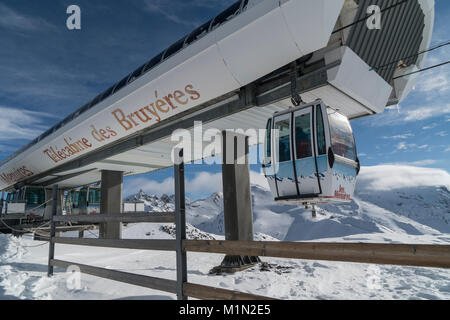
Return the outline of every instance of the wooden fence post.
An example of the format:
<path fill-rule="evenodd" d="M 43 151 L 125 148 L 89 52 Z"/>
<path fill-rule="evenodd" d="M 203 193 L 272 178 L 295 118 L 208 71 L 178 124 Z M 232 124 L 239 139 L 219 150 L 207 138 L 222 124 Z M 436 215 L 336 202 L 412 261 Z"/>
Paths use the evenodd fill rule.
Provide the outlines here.
<path fill-rule="evenodd" d="M 183 287 L 187 280 L 187 262 L 186 251 L 182 248 L 182 243 L 186 238 L 186 229 L 185 206 L 185 192 L 184 169 L 183 150 L 178 148 L 175 152 L 174 178 L 175 180 L 175 207 L 176 229 L 176 252 L 177 274 L 177 296 L 178 300 L 187 300 L 187 298 L 183 292 Z"/>
<path fill-rule="evenodd" d="M 53 187 L 52 194 L 52 210 L 50 220 L 50 225 L 49 246 L 48 268 L 48 275 L 49 277 L 53 275 L 54 268 L 53 267 L 51 263 L 51 262 L 54 258 L 55 247 L 55 243 L 52 241 L 55 236 L 55 228 L 54 215 L 55 217 L 57 213 L 58 197 L 58 185 L 54 185 Z"/>

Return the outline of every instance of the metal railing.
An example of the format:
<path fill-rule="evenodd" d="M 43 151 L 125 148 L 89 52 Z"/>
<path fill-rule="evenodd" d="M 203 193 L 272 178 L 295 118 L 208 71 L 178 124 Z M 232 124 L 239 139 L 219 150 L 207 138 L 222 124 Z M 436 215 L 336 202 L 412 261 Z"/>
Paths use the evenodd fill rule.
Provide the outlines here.
<path fill-rule="evenodd" d="M 53 206 L 50 228 L 50 239 L 48 269 L 48 276 L 53 275 L 53 267 L 64 268 L 74 265 L 79 267 L 81 272 L 95 276 L 162 291 L 176 294 L 178 299 L 184 300 L 190 297 L 201 299 L 215 299 L 226 300 L 235 299 L 256 300 L 272 298 L 229 290 L 216 288 L 188 282 L 186 252 L 196 252 L 300 259 L 400 265 L 407 266 L 442 268 L 450 268 L 450 245 L 443 245 L 340 243 L 271 242 L 237 241 L 186 240 L 184 164 L 175 165 L 175 213 L 102 214 L 81 216 L 56 216 L 56 206 Z M 171 251 L 176 251 L 176 267 L 177 273 L 176 280 L 163 279 L 58 260 L 54 258 L 55 250 L 55 244 L 61 244 L 128 249 Z M 176 240 L 138 239 L 134 240 L 124 239 L 120 240 L 108 239 L 67 238 L 55 237 L 55 222 L 71 222 L 103 223 L 110 222 L 139 223 L 143 222 L 154 223 L 176 223 Z M 53 188 L 53 198 L 56 202 L 58 186 Z"/>

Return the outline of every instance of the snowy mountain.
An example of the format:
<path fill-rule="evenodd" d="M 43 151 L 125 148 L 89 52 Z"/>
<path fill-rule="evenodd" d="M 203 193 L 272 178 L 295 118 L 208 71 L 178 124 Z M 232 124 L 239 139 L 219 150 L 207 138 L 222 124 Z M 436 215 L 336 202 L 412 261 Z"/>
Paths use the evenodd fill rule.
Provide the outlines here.
<path fill-rule="evenodd" d="M 174 211 L 175 205 L 175 201 L 174 196 L 162 195 L 160 198 L 154 195 L 147 195 L 142 189 L 136 194 L 128 197 L 123 200 L 127 202 L 139 201 L 143 201 L 145 206 L 145 211 L 150 212 L 155 212 Z M 187 201 L 188 203 L 188 198 Z"/>
<path fill-rule="evenodd" d="M 272 194 L 267 189 L 256 185 L 252 185 L 252 198 L 254 221 L 254 230 L 258 238 L 265 237 L 285 241 L 318 241 L 323 239 L 344 238 L 345 240 L 394 242 L 403 241 L 426 241 L 431 236 L 441 234 L 438 238 L 434 237 L 431 242 L 448 241 L 450 237 L 442 234 L 450 234 L 450 178 L 447 172 L 441 170 L 394 166 L 384 166 L 382 167 L 364 168 L 361 172 L 353 201 L 348 204 L 329 204 L 319 206 L 317 218 L 312 218 L 310 210 L 294 205 L 285 205 L 274 203 Z M 187 222 L 201 231 L 221 236 L 224 234 L 223 197 L 221 193 L 215 193 L 206 199 L 186 202 Z M 137 194 L 128 198 L 141 200 L 146 203 L 146 211 L 157 212 L 174 209 L 173 197 L 148 195 L 141 191 Z"/>

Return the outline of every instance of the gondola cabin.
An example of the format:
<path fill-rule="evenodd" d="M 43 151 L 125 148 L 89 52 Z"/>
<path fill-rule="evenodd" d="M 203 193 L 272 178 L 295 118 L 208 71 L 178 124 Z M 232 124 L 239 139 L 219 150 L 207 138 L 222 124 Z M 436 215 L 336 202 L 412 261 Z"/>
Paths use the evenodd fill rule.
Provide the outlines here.
<path fill-rule="evenodd" d="M 66 194 L 65 198 L 64 209 L 67 215 L 78 215 L 95 214 L 100 213 L 101 190 L 99 186 L 90 186 L 77 189 L 71 190 Z"/>
<path fill-rule="evenodd" d="M 18 190 L 12 191 L 7 194 L 6 201 L 6 205 L 5 212 L 8 214 L 23 214 L 27 216 L 34 217 L 44 217 L 47 199 L 46 198 L 46 191 L 43 187 L 31 186 L 25 186 Z"/>
<path fill-rule="evenodd" d="M 356 179 L 360 169 L 360 165 L 357 155 L 353 132 L 348 119 L 336 110 L 326 106 L 320 99 L 312 103 L 306 104 L 278 113 L 268 120 L 265 147 L 265 159 L 263 165 L 264 172 L 276 201 L 295 203 L 305 205 L 333 202 L 347 202 L 351 201 L 355 189 Z"/>

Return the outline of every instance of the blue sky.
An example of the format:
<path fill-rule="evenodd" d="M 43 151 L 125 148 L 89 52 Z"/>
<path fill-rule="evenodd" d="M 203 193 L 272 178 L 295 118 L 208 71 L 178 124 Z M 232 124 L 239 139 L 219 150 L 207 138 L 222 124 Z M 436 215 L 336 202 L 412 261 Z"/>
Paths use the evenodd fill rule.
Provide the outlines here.
<path fill-rule="evenodd" d="M 120 0 L 116 1 L 54 0 L 1 0 L 0 5 L 0 113 L 0 160 L 5 158 L 52 125 L 56 123 L 168 46 L 231 4 L 234 0 Z M 383 114 L 352 121 L 362 165 L 371 166 L 389 163 L 441 168 L 450 171 L 450 65 L 421 74 L 415 89 L 398 107 L 388 110 Z M 187 179 L 192 191 L 191 197 L 201 197 L 221 189 L 220 166 L 193 165 L 187 167 Z M 170 191 L 172 170 L 164 170 L 149 175 L 125 179 L 125 193 L 137 192 L 140 186 L 150 192 Z M 432 45 L 450 39 L 450 1 L 436 0 L 436 19 Z M 82 31 L 69 31 L 66 27 L 66 8 L 72 4 L 80 5 L 82 12 Z M 435 51 L 428 56 L 427 66 L 449 60 L 450 48 L 446 47 Z M 259 173 L 260 165 L 254 165 L 251 170 Z M 252 174 L 255 181 L 261 177 Z"/>

